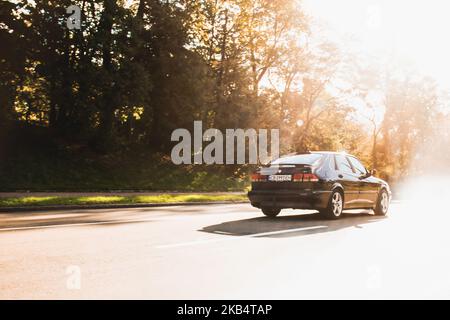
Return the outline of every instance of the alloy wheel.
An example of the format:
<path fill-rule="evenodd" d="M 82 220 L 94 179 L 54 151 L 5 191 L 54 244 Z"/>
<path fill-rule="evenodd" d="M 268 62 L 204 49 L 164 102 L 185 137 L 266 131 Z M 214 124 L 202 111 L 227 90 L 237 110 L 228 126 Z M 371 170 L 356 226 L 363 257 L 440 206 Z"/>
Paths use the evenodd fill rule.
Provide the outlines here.
<path fill-rule="evenodd" d="M 388 196 L 386 192 L 382 192 L 380 204 L 382 212 L 385 213 L 388 211 L 389 203 L 389 201 Z"/>
<path fill-rule="evenodd" d="M 333 194 L 332 201 L 332 211 L 335 217 L 339 217 L 341 215 L 343 207 L 343 203 L 341 194 L 338 192 L 337 192 Z"/>

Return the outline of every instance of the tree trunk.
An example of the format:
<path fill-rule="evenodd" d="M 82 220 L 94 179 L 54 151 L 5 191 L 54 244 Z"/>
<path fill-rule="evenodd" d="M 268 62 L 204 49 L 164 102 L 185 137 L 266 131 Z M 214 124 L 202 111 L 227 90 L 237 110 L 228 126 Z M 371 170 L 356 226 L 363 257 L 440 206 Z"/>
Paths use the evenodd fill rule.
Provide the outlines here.
<path fill-rule="evenodd" d="M 114 79 L 113 74 L 112 57 L 111 53 L 112 47 L 112 34 L 113 20 L 116 4 L 116 0 L 104 0 L 104 9 L 101 24 L 101 31 L 103 34 L 104 39 L 102 45 L 102 51 L 103 67 L 105 74 L 110 80 Z M 106 83 L 103 93 L 102 107 L 100 123 L 100 134 L 102 146 L 106 148 L 111 142 L 113 128 L 114 112 L 115 108 L 114 103 L 114 99 L 115 83 Z"/>
<path fill-rule="evenodd" d="M 377 139 L 378 133 L 377 135 L 376 129 L 374 129 L 373 136 L 372 154 L 372 168 L 375 169 L 377 168 Z"/>

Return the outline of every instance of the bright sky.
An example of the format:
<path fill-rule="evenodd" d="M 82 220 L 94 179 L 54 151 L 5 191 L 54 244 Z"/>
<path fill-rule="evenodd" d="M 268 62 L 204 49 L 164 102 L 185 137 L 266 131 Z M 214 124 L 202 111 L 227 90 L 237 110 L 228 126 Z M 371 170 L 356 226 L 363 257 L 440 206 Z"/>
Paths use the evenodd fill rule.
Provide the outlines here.
<path fill-rule="evenodd" d="M 363 52 L 382 57 L 388 54 L 392 54 L 402 61 L 411 62 L 417 70 L 436 79 L 443 89 L 450 89 L 450 38 L 447 34 L 450 30 L 450 1 L 442 0 L 338 0 L 303 0 L 304 5 L 313 17 L 327 24 L 330 29 L 329 35 L 352 51 Z M 358 40 L 346 42 L 351 36 Z"/>

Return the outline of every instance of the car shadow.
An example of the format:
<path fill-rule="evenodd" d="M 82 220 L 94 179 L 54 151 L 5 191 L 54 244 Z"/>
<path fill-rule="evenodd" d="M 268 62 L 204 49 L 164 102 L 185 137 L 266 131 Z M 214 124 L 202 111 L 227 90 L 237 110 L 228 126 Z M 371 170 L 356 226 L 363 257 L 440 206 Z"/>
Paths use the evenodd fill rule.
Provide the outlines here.
<path fill-rule="evenodd" d="M 380 217 L 365 213 L 346 213 L 338 220 L 326 220 L 318 214 L 307 214 L 283 216 L 278 216 L 277 218 L 259 217 L 255 218 L 231 221 L 204 227 L 198 231 L 216 234 L 232 236 L 247 236 L 276 238 L 293 237 L 320 233 L 331 232 L 347 228 L 355 228 L 362 229 L 364 225 L 382 221 L 386 217 Z"/>

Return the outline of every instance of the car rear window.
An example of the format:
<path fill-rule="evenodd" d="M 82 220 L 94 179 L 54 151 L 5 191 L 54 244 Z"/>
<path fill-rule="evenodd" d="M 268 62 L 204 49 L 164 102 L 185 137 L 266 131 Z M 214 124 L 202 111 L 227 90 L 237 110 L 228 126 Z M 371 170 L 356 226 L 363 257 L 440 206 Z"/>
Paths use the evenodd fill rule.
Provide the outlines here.
<path fill-rule="evenodd" d="M 271 163 L 273 165 L 283 165 L 288 164 L 293 165 L 297 165 L 301 164 L 315 166 L 313 165 L 317 165 L 322 158 L 324 156 L 321 154 L 302 154 L 304 155 L 299 155 L 291 156 L 280 158 L 276 160 Z"/>

